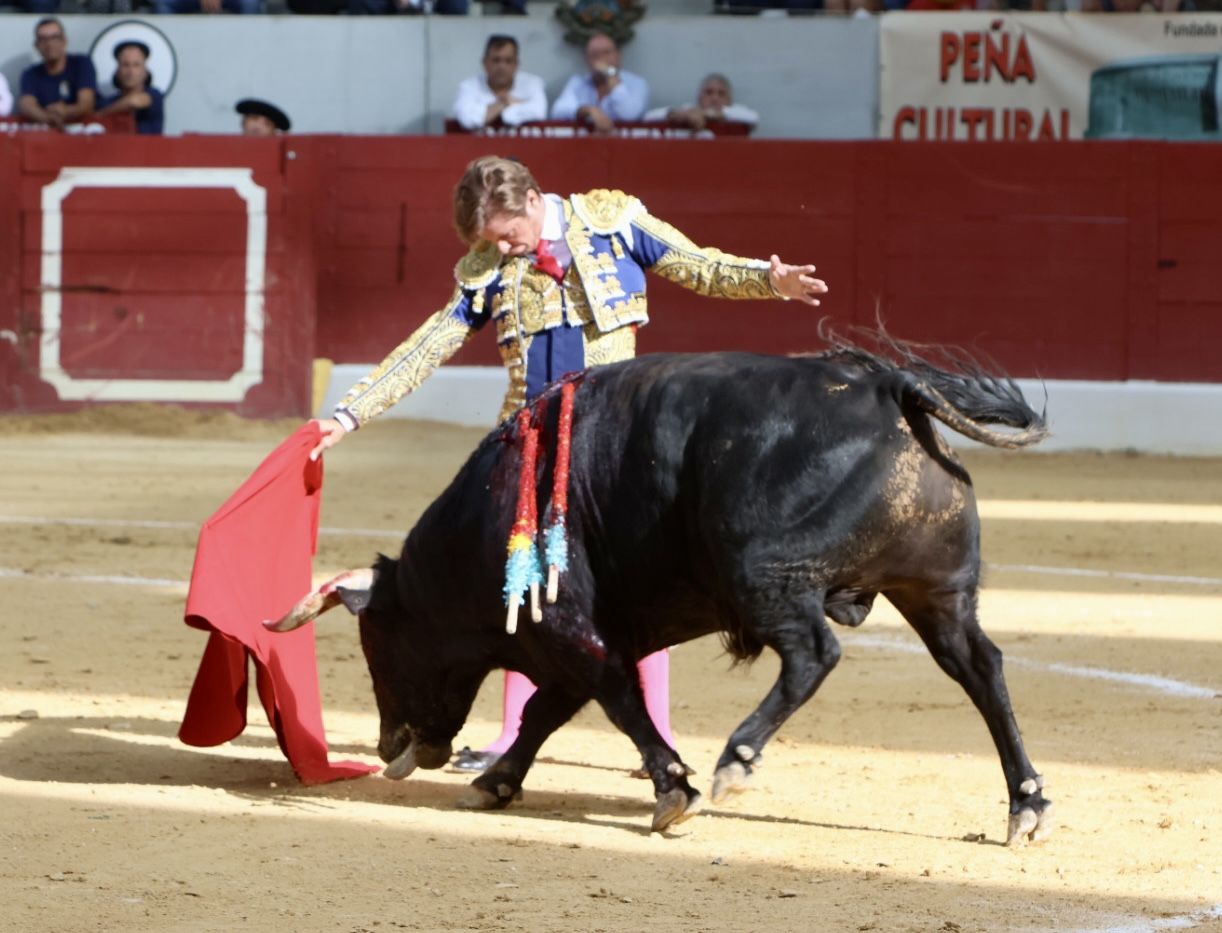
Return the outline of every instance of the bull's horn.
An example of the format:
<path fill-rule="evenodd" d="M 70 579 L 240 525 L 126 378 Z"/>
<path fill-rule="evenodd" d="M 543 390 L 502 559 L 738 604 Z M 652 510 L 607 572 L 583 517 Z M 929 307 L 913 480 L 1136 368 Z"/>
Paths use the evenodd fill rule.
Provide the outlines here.
<path fill-rule="evenodd" d="M 268 630 L 275 632 L 288 632 L 303 626 L 342 601 L 340 590 L 369 592 L 375 581 L 375 574 L 373 568 L 362 568 L 354 570 L 345 571 L 305 596 L 281 619 L 273 621 L 268 620 L 263 623 Z"/>
<path fill-rule="evenodd" d="M 392 780 L 401 780 L 409 776 L 417 768 L 414 741 L 409 743 L 408 747 L 388 764 L 383 772 L 385 777 Z"/>

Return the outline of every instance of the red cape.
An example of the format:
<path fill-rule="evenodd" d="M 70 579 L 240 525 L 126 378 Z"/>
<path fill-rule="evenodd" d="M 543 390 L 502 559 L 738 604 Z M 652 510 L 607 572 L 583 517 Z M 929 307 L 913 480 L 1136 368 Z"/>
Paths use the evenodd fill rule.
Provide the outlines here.
<path fill-rule="evenodd" d="M 258 694 L 284 754 L 301 780 L 308 784 L 359 776 L 378 768 L 353 761 L 329 762 L 318 686 L 313 624 L 285 634 L 269 633 L 261 622 L 279 618 L 312 588 L 312 558 L 316 549 L 323 472 L 321 459 L 311 462 L 307 456 L 321 436 L 316 424 L 304 425 L 278 447 L 201 528 L 185 611 L 185 624 L 211 632 L 178 735 L 185 744 L 210 747 L 230 740 L 245 730 L 248 678 L 247 655 L 255 661 Z"/>

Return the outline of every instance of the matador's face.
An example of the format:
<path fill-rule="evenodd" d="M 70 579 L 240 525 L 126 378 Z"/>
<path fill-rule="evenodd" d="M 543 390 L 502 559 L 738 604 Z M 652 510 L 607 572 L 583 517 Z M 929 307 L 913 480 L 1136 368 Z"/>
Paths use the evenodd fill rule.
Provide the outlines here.
<path fill-rule="evenodd" d="M 478 234 L 479 239 L 494 245 L 503 256 L 518 256 L 530 254 L 536 250 L 541 236 L 545 212 L 544 198 L 536 190 L 527 191 L 525 210 L 521 215 L 497 214 L 492 216 Z"/>

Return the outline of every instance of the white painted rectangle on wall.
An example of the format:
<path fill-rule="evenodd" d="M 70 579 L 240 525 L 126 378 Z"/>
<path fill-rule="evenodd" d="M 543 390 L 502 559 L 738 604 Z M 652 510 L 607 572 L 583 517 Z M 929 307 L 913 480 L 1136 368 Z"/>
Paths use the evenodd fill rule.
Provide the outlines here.
<path fill-rule="evenodd" d="M 249 389 L 263 380 L 264 293 L 267 237 L 266 189 L 254 182 L 250 168 L 66 167 L 41 191 L 42 227 L 40 286 L 41 340 L 38 376 L 55 388 L 61 400 L 241 402 Z M 226 380 L 90 379 L 73 377 L 61 364 L 64 227 L 62 206 L 65 199 L 77 188 L 204 188 L 233 190 L 246 205 L 246 247 L 243 348 L 241 368 Z"/>

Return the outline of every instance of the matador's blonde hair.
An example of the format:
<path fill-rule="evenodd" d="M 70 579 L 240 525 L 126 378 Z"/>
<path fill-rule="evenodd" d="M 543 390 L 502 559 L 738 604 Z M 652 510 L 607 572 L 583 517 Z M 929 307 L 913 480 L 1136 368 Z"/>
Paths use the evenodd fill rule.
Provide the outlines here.
<path fill-rule="evenodd" d="M 485 156 L 472 161 L 467 167 L 454 192 L 454 224 L 459 235 L 466 243 L 473 243 L 491 218 L 497 215 L 521 216 L 525 213 L 526 195 L 531 190 L 542 193 L 530 171 L 521 162 L 496 156 Z"/>

